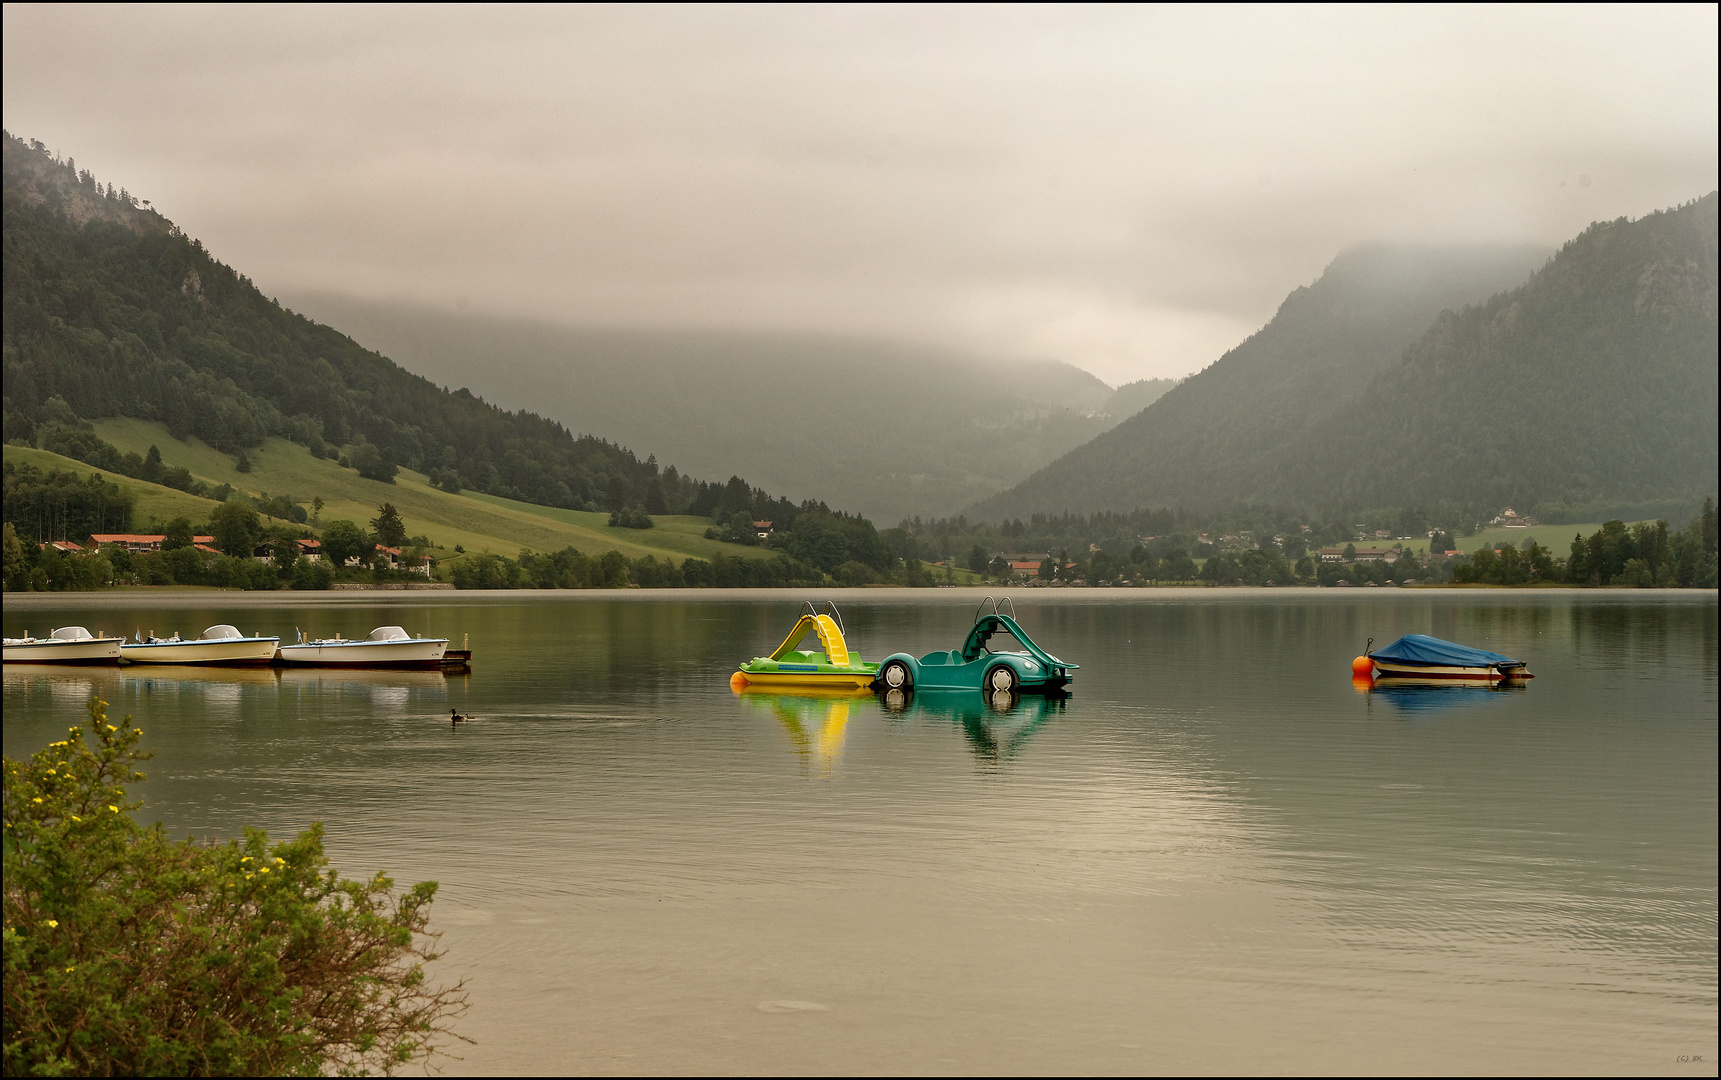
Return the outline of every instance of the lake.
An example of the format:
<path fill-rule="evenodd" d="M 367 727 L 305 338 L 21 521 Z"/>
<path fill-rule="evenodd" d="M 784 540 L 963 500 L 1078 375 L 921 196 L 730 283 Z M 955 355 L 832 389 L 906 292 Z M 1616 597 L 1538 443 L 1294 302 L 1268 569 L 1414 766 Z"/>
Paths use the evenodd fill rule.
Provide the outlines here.
<path fill-rule="evenodd" d="M 738 661 L 772 650 L 794 621 L 800 593 L 751 592 L 347 595 L 107 593 L 6 598 L 6 634 L 78 622 L 94 630 L 184 632 L 231 621 L 247 632 L 361 635 L 385 622 L 472 643 L 471 674 L 5 669 L 4 752 L 16 759 L 61 736 L 93 691 L 138 720 L 154 753 L 142 814 L 179 834 L 231 836 L 251 824 L 281 838 L 319 819 L 343 871 L 441 882 L 433 920 L 445 933 L 441 976 L 469 979 L 472 1007 L 459 1029 L 477 1040 L 447 1072 L 1537 1072 L 1715 1073 L 1717 1025 L 1717 601 L 1713 591 L 1023 590 L 1016 597 L 1023 626 L 1048 650 L 1082 666 L 1066 701 L 921 694 L 893 709 L 878 700 L 736 694 L 726 682 Z M 1425 632 L 1528 659 L 1536 678 L 1517 690 L 1358 691 L 1347 666 L 1363 645 Z M 854 652 L 866 658 L 959 646 L 980 596 L 971 590 L 836 592 Z M 452 729 L 450 707 L 479 719 Z"/>

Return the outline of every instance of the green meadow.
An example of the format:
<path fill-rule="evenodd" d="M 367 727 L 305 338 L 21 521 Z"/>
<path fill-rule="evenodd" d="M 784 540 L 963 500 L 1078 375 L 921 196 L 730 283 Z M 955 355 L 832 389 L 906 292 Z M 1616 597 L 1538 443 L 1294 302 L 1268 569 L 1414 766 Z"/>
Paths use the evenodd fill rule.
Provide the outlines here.
<path fill-rule="evenodd" d="M 96 434 L 125 452 L 146 453 L 151 444 L 158 447 L 167 466 L 184 466 L 197 478 L 214 485 L 226 484 L 251 497 L 286 495 L 310 509 L 313 498 L 323 498 L 319 523 L 348 518 L 363 525 L 376 516 L 379 504 L 390 501 L 400 512 L 410 535 L 426 537 L 445 557 L 457 545 L 469 552 L 488 552 L 512 557 L 522 550 L 553 551 L 572 546 L 589 554 L 615 549 L 633 559 L 651 555 L 659 559 L 710 558 L 719 553 L 742 558 L 768 557 L 763 549 L 708 540 L 702 535 L 710 523 L 702 517 L 659 516 L 649 531 L 609 527 L 607 514 L 556 509 L 470 492 L 453 495 L 431 486 L 423 475 L 402 469 L 394 483 L 369 480 L 329 459 L 313 457 L 305 447 L 276 437 L 249 452 L 251 471 L 239 472 L 236 459 L 196 439 L 174 440 L 161 423 L 120 417 L 95 423 Z M 178 515 L 204 522 L 217 503 L 141 480 L 108 474 L 108 478 L 137 497 L 134 528 L 145 532 Z M 93 466 L 48 452 L 10 445 L 4 448 L 5 460 L 88 474 Z"/>

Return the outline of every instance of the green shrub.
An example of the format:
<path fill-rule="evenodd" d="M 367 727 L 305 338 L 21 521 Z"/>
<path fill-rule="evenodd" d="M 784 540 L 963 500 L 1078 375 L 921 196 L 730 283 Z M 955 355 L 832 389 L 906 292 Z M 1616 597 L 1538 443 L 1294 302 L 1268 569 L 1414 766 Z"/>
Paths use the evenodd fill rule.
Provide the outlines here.
<path fill-rule="evenodd" d="M 348 882 L 327 869 L 320 824 L 287 842 L 270 845 L 260 830 L 220 845 L 170 841 L 160 825 L 144 828 L 133 821 L 124 788 L 141 780 L 140 729 L 106 723 L 105 702 L 93 701 L 90 722 L 23 762 L 4 761 L 4 1066 L 7 1074 L 310 1075 L 393 1069 L 432 1054 L 466 1004 L 462 985 L 439 989 L 425 982 L 424 965 L 437 957 L 427 919 L 436 884 L 426 881 L 398 895 L 387 876 Z"/>

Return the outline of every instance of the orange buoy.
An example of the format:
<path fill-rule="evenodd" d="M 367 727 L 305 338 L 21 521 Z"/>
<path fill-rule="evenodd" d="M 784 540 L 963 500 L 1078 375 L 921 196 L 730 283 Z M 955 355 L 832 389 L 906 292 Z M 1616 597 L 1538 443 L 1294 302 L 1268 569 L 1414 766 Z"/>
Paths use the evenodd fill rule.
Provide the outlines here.
<path fill-rule="evenodd" d="M 731 677 L 729 684 L 732 690 L 736 692 L 742 691 L 748 684 L 748 680 L 742 672 L 736 671 Z"/>
<path fill-rule="evenodd" d="M 1351 669 L 1355 677 L 1372 677 L 1374 669 L 1373 661 L 1369 656 L 1363 655 L 1353 659 Z"/>

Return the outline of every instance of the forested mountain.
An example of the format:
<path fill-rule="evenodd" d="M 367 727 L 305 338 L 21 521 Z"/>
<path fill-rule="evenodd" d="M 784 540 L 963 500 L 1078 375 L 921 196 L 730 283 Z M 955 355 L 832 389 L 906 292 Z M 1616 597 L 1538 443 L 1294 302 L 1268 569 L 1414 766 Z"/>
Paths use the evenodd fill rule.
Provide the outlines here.
<path fill-rule="evenodd" d="M 1045 513 L 1114 511 L 1163 506 L 1201 512 L 1225 510 L 1245 502 L 1280 499 L 1274 484 L 1281 459 L 1325 419 L 1359 400 L 1374 376 L 1395 363 L 1443 309 L 1473 304 L 1523 281 L 1548 254 L 1539 248 L 1501 247 L 1439 249 L 1374 246 L 1343 254 L 1311 285 L 1292 292 L 1269 324 L 1204 370 L 1184 380 L 1145 409 L 1007 491 L 977 504 L 968 514 L 991 520 Z"/>
<path fill-rule="evenodd" d="M 1039 510 L 1084 510 L 1166 506 L 1197 511 L 1252 504 L 1319 510 L 1414 507 L 1454 523 L 1509 505 L 1558 521 L 1689 513 L 1717 484 L 1717 317 L 1716 194 L 1674 210 L 1594 225 L 1517 288 L 1488 297 L 1526 265 L 1528 252 L 1363 252 L 1340 258 L 1315 285 L 1292 294 L 1266 328 L 1142 413 L 972 512 L 992 519 Z"/>
<path fill-rule="evenodd" d="M 887 524 L 918 515 L 947 514 L 1028 474 L 1144 407 L 1171 382 L 1153 379 L 1113 393 L 1102 381 L 1065 363 L 983 363 L 961 354 L 873 339 L 802 334 L 573 328 L 323 294 L 288 297 L 290 303 L 440 384 L 469 388 L 509 407 L 530 407 L 578 431 L 599 431 L 628 445 L 647 446 L 691 472 L 720 476 L 739 472 L 772 491 L 827 499 Z"/>
<path fill-rule="evenodd" d="M 1685 515 L 1717 486 L 1717 194 L 1713 193 L 1677 209 L 1594 225 L 1572 241 L 1525 285 L 1476 307 L 1445 313 L 1401 360 L 1374 380 L 1359 402 L 1318 426 L 1278 464 L 1275 485 L 1304 499 L 1322 497 L 1353 505 L 1377 505 L 1389 497 L 1402 505 L 1527 508 L 1545 519 L 1570 521 Z"/>
<path fill-rule="evenodd" d="M 194 436 L 233 454 L 278 434 L 331 458 L 344 446 L 364 475 L 391 476 L 396 465 L 429 473 L 451 491 L 463 487 L 549 506 L 577 509 L 644 507 L 656 512 L 771 512 L 763 493 L 742 482 L 703 484 L 599 437 L 573 435 L 565 426 L 528 411 L 506 412 L 462 390 L 452 394 L 336 331 L 280 307 L 160 214 L 75 166 L 7 133 L 4 137 L 4 430 L 7 441 L 33 442 L 85 419 L 125 416 L 163 421 L 176 437 Z"/>
<path fill-rule="evenodd" d="M 1165 378 L 1141 379 L 1119 386 L 1106 401 L 1104 411 L 1114 423 L 1121 422 L 1148 407 L 1176 386 L 1180 380 Z"/>

